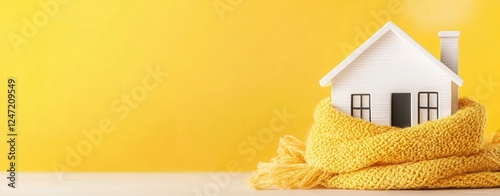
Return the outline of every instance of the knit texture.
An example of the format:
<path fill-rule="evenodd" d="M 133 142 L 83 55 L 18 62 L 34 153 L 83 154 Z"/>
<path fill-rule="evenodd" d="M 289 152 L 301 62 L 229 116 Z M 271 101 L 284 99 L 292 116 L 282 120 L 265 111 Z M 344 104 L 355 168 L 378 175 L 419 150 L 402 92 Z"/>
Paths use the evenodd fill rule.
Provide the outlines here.
<path fill-rule="evenodd" d="M 314 122 L 306 144 L 291 136 L 284 136 L 280 141 L 277 156 L 272 159 L 270 163 L 259 163 L 257 169 L 249 179 L 249 185 L 257 189 L 266 189 L 276 187 L 287 189 L 300 189 L 320 187 L 344 189 L 415 189 L 500 187 L 500 130 L 494 133 L 486 140 L 484 136 L 484 129 L 486 121 L 486 112 L 484 106 L 468 98 L 459 99 L 459 110 L 451 116 L 402 129 L 395 127 L 378 125 L 344 114 L 331 106 L 331 101 L 328 97 L 320 102 L 314 113 Z"/>

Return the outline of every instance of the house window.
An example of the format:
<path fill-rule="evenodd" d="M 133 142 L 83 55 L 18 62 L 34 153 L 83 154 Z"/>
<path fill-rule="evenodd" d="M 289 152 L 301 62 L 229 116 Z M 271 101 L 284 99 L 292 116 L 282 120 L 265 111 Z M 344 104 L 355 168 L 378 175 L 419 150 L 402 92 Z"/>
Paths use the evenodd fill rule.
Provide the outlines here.
<path fill-rule="evenodd" d="M 439 118 L 438 99 L 438 93 L 436 92 L 419 92 L 418 95 L 418 123 L 426 122 L 429 121 L 436 120 Z"/>
<path fill-rule="evenodd" d="M 351 116 L 365 120 L 371 122 L 371 111 L 370 94 L 352 94 L 351 97 Z"/>

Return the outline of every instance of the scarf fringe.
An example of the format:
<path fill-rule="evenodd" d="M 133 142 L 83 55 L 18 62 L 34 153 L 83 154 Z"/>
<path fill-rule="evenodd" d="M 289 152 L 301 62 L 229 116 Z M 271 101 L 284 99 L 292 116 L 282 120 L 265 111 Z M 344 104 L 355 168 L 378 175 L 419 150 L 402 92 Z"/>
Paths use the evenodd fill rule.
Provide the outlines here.
<path fill-rule="evenodd" d="M 250 186 L 256 189 L 268 189 L 274 186 L 284 189 L 313 188 L 322 186 L 324 181 L 332 177 L 333 175 L 328 173 L 307 164 L 304 158 L 305 150 L 305 146 L 303 142 L 292 136 L 287 135 L 280 139 L 277 156 L 272 159 L 270 163 L 259 163 L 256 170 L 249 179 L 249 186 Z"/>

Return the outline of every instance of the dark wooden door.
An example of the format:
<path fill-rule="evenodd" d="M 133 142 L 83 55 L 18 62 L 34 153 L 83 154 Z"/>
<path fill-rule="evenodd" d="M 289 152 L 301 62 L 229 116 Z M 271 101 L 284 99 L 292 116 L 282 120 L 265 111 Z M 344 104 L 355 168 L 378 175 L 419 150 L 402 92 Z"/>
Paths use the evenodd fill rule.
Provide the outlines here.
<path fill-rule="evenodd" d="M 394 126 L 402 128 L 411 126 L 411 94 L 409 93 L 393 93 L 392 95 L 391 106 L 391 125 Z"/>

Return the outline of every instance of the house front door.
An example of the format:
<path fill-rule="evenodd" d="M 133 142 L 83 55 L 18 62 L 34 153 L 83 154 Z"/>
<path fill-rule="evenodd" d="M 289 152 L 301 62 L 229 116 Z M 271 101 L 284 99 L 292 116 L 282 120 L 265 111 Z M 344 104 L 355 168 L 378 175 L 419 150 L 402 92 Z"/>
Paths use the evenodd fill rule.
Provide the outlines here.
<path fill-rule="evenodd" d="M 409 93 L 393 93 L 392 95 L 391 106 L 391 125 L 394 126 L 402 128 L 411 126 L 411 94 Z"/>

